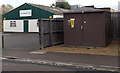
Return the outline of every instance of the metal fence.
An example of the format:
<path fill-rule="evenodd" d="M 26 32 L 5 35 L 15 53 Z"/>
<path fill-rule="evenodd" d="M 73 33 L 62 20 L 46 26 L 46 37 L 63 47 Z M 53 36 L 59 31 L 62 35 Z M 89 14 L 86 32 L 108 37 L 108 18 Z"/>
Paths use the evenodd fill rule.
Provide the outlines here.
<path fill-rule="evenodd" d="M 45 47 L 52 46 L 58 44 L 63 43 L 63 20 L 61 19 L 40 19 L 38 20 L 39 24 L 39 34 L 40 48 L 43 49 Z"/>
<path fill-rule="evenodd" d="M 111 29 L 112 35 L 112 39 L 116 39 L 115 40 L 120 38 L 120 33 L 119 35 L 120 29 L 120 12 L 115 12 L 111 13 Z"/>

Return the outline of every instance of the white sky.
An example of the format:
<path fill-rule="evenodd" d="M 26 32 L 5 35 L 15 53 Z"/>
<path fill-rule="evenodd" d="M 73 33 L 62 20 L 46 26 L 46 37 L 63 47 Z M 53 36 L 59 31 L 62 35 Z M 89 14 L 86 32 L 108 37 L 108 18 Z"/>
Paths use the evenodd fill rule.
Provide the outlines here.
<path fill-rule="evenodd" d="M 79 4 L 84 6 L 87 5 L 95 5 L 95 7 L 110 7 L 114 9 L 118 10 L 118 1 L 120 1 L 120 0 L 65 0 L 67 1 L 71 4 L 69 5 Z M 17 7 L 25 3 L 26 2 L 27 3 L 31 3 L 45 5 L 50 6 L 50 4 L 55 3 L 56 0 L 0 0 L 0 5 L 3 4 L 10 4 L 15 7 Z"/>

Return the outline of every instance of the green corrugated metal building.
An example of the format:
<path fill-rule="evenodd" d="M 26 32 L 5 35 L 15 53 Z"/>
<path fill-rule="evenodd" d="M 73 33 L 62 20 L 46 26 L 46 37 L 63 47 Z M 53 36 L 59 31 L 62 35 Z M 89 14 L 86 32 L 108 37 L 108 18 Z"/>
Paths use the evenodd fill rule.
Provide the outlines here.
<path fill-rule="evenodd" d="M 38 32 L 37 19 L 40 18 L 49 18 L 51 15 L 53 18 L 53 15 L 63 15 L 61 14 L 65 11 L 68 11 L 60 8 L 58 8 L 50 7 L 41 5 L 26 3 L 14 9 L 3 15 L 3 20 L 4 32 Z"/>

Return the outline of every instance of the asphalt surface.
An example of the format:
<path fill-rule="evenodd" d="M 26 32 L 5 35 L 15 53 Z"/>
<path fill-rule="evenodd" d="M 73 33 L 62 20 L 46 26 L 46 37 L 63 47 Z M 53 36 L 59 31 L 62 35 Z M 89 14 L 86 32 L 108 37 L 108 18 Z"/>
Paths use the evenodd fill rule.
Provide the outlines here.
<path fill-rule="evenodd" d="M 84 68 L 77 68 L 73 67 L 59 66 L 53 66 L 49 65 L 37 64 L 28 63 L 22 62 L 16 62 L 18 61 L 14 62 L 16 61 L 3 60 L 2 67 L 2 71 L 96 71 L 96 70 Z"/>
<path fill-rule="evenodd" d="M 31 50 L 27 50 L 25 51 L 24 49 L 24 51 L 21 49 L 17 50 L 11 49 L 13 50 L 4 49 L 3 52 L 3 56 L 11 56 L 23 58 L 36 59 L 42 59 L 54 61 L 63 62 L 68 62 L 83 63 L 87 64 L 102 65 L 109 66 L 118 67 L 119 62 L 119 58 L 116 56 L 108 56 L 96 55 L 82 54 L 75 54 L 61 53 L 57 53 L 49 52 L 42 54 L 32 54 L 31 53 L 30 54 Z"/>
<path fill-rule="evenodd" d="M 3 34 L 4 36 L 3 35 L 4 41 L 4 48 L 22 48 L 26 49 L 30 48 L 34 49 L 32 48 L 37 49 L 39 48 L 39 34 L 37 33 L 5 33 Z"/>
<path fill-rule="evenodd" d="M 58 67 L 51 66 L 43 65 L 31 64 L 23 63 L 15 62 L 3 61 L 2 69 L 4 69 L 1 71 L 73 71 L 69 69 L 66 69 Z"/>
<path fill-rule="evenodd" d="M 101 65 L 113 67 L 118 67 L 118 64 L 120 67 L 119 62 L 119 58 L 116 56 L 107 56 L 97 55 L 81 54 L 75 54 L 61 53 L 57 53 L 49 52 L 42 54 L 32 54 L 29 52 L 34 51 L 39 49 L 39 38 L 38 34 L 34 33 L 5 33 L 4 38 L 5 48 L 3 48 L 3 57 L 7 56 L 11 56 L 23 58 L 34 59 L 40 59 L 53 61 L 64 62 L 69 62 L 73 63 L 71 62 L 78 63 L 90 64 L 97 65 Z M 13 65 L 13 66 L 15 65 L 11 64 L 9 65 Z"/>
<path fill-rule="evenodd" d="M 38 33 L 5 33 L 3 34 L 4 40 L 4 48 L 2 50 L 3 54 L 2 52 L 3 57 L 9 56 L 13 56 L 23 58 L 38 59 L 39 55 L 33 54 L 28 53 L 34 50 L 38 50 L 39 48 L 39 37 Z M 63 68 L 58 67 L 41 65 L 30 64 L 22 63 L 17 62 L 3 61 L 2 65 L 3 67 L 3 71 L 75 71 L 78 70 L 73 68 L 69 68 L 61 67 Z M 89 69 L 82 69 L 81 67 L 80 71 L 87 71 L 85 70 L 89 71 Z M 36 57 L 34 56 L 38 56 Z"/>

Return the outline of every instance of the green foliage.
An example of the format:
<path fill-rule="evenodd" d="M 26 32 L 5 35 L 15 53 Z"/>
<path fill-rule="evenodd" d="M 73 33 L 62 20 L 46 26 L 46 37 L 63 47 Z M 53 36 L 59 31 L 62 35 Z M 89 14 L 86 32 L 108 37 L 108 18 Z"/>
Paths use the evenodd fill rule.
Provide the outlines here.
<path fill-rule="evenodd" d="M 70 9 L 70 4 L 67 2 L 56 2 L 56 7 L 67 9 Z"/>
<path fill-rule="evenodd" d="M 57 7 L 65 9 L 70 9 L 70 4 L 65 0 L 56 0 L 56 2 L 52 4 L 51 3 L 51 7 Z"/>

